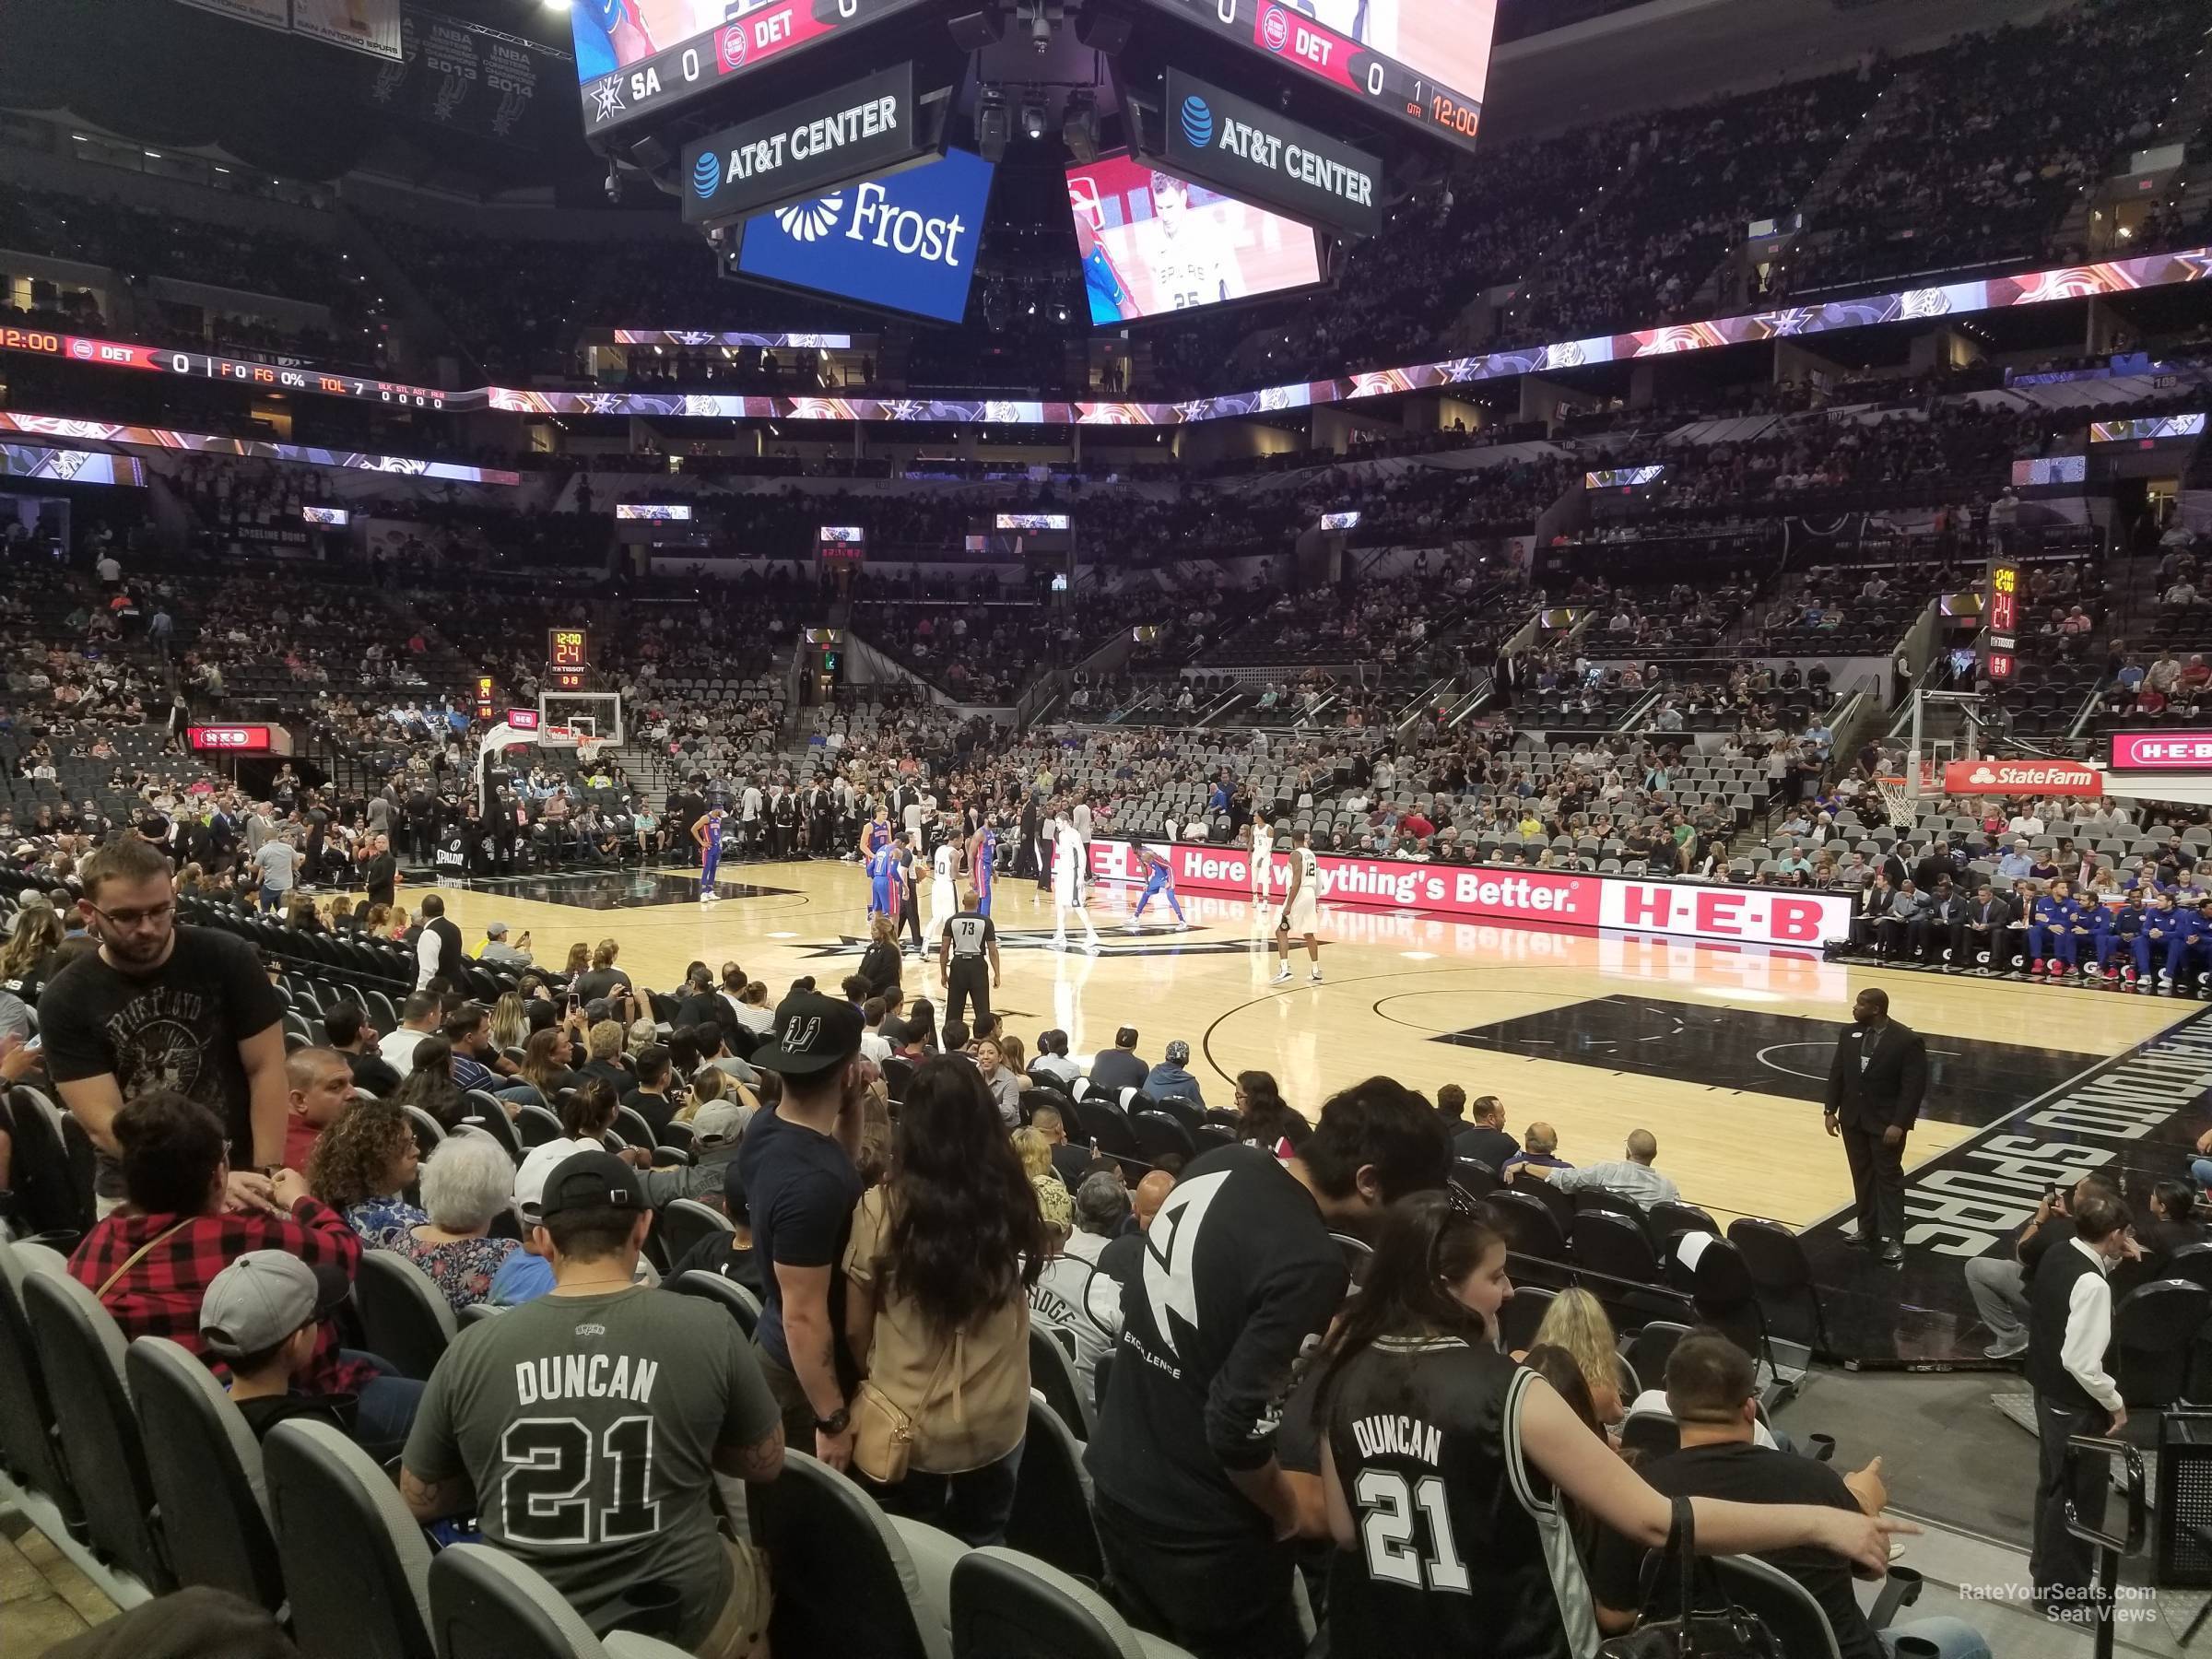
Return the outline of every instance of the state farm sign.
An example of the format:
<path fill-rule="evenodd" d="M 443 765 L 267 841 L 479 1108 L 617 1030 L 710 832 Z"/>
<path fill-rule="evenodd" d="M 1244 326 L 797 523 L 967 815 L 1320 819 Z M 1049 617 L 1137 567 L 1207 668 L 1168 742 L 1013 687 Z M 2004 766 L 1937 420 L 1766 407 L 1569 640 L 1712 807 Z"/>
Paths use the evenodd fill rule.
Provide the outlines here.
<path fill-rule="evenodd" d="M 2149 771 L 2212 771 L 2212 731 L 2169 731 L 2112 734 L 2111 766 L 2115 770 Z"/>
<path fill-rule="evenodd" d="M 1409 910 L 1458 919 L 1646 933 L 1678 937 L 1814 948 L 1849 933 L 1852 907 L 1847 896 L 1792 889 L 1723 887 L 1504 867 L 1432 865 L 1318 853 L 1322 902 L 1360 908 Z M 1250 896 L 1250 858 L 1242 848 L 1154 842 L 1146 844 L 1171 861 L 1178 887 L 1191 892 Z M 1099 837 L 1090 843 L 1091 871 L 1101 880 L 1134 882 L 1143 879 L 1133 842 Z M 1273 889 L 1278 900 L 1288 883 L 1289 855 L 1276 854 Z"/>
<path fill-rule="evenodd" d="M 1943 769 L 1942 788 L 1948 794 L 2023 794 L 2099 797 L 2103 792 L 2102 773 L 2097 769 L 2072 761 L 1978 759 L 1947 762 Z"/>

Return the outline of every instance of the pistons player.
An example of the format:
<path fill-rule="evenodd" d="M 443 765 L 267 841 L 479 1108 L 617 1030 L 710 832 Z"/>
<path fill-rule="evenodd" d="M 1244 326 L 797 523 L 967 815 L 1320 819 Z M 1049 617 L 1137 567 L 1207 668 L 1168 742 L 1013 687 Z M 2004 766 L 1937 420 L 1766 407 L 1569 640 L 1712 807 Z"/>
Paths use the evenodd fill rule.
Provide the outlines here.
<path fill-rule="evenodd" d="M 710 904 L 718 900 L 716 879 L 722 850 L 724 809 L 715 805 L 692 828 L 693 838 L 702 855 L 700 903 Z"/>
<path fill-rule="evenodd" d="M 1156 170 L 1149 182 L 1155 217 L 1133 228 L 1135 255 L 1151 279 L 1155 311 L 1189 309 L 1242 298 L 1246 291 L 1236 250 L 1226 234 L 1211 218 L 1191 212 L 1189 183 Z"/>
<path fill-rule="evenodd" d="M 1178 923 L 1187 926 L 1187 920 L 1180 908 L 1175 889 L 1173 870 L 1168 859 L 1151 849 L 1140 845 L 1137 851 L 1140 866 L 1146 876 L 1146 885 L 1135 910 L 1125 926 L 1131 931 L 1139 930 L 1144 911 L 1155 896 L 1163 898 Z"/>
<path fill-rule="evenodd" d="M 863 867 L 872 883 L 867 912 L 868 919 L 885 912 L 879 897 L 882 883 L 877 878 L 878 868 L 877 856 L 893 839 L 886 810 L 880 803 L 861 830 L 858 846 Z"/>
<path fill-rule="evenodd" d="M 902 909 L 901 886 L 904 867 L 899 844 L 887 830 L 867 855 L 866 868 L 870 883 L 868 916 L 888 915 L 896 923 L 900 919 Z"/>
<path fill-rule="evenodd" d="M 994 819 L 985 818 L 969 843 L 970 877 L 977 912 L 986 918 L 990 917 L 997 849 L 997 827 Z"/>

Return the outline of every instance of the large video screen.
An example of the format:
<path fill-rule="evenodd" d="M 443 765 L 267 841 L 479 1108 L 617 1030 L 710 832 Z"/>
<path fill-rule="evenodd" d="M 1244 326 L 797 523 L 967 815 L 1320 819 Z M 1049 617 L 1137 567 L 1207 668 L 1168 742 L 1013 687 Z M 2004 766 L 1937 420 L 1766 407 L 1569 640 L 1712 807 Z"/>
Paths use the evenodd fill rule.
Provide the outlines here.
<path fill-rule="evenodd" d="M 600 133 L 647 113 L 655 114 L 729 77 L 923 4 L 924 0 L 573 0 L 569 9 L 587 134 Z"/>
<path fill-rule="evenodd" d="M 1232 197 L 1179 179 L 1124 156 L 1068 170 L 1067 183 L 1093 324 L 1112 324 L 1313 286 L 1324 280 L 1320 240 L 1317 231 Z"/>
<path fill-rule="evenodd" d="M 978 241 L 984 222 L 994 168 L 972 153 L 954 149 L 934 162 L 838 190 L 825 196 L 753 216 L 745 221 L 736 264 L 742 275 L 881 308 L 957 324 L 965 314 Z"/>
<path fill-rule="evenodd" d="M 1386 112 L 1455 142 L 1472 145 L 1479 123 L 1495 29 L 1497 0 L 1149 0 L 1150 4 L 1238 41 L 1300 72 L 1329 82 Z"/>

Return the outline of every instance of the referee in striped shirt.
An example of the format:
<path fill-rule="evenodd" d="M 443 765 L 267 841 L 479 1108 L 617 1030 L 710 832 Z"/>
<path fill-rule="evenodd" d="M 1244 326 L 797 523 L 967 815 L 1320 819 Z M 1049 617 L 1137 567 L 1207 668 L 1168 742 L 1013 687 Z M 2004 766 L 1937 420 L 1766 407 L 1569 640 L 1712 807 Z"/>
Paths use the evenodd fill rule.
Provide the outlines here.
<path fill-rule="evenodd" d="M 940 982 L 946 993 L 945 1022 L 961 1021 L 966 1006 L 972 1000 L 975 1011 L 971 1025 L 982 1030 L 990 1019 L 990 991 L 1001 982 L 1000 955 L 994 923 L 980 912 L 972 886 L 961 890 L 962 908 L 946 922 L 939 947 Z"/>

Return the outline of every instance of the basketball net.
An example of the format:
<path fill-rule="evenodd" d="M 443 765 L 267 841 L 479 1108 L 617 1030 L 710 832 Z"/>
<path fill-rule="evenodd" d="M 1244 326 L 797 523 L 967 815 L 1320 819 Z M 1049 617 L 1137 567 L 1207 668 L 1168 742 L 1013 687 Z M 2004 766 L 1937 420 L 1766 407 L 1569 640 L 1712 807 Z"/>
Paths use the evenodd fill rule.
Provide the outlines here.
<path fill-rule="evenodd" d="M 1917 822 L 1917 812 L 1907 792 L 1907 781 L 1901 777 L 1877 777 L 1876 782 L 1888 821 L 1893 829 L 1903 830 L 1912 827 Z"/>

